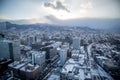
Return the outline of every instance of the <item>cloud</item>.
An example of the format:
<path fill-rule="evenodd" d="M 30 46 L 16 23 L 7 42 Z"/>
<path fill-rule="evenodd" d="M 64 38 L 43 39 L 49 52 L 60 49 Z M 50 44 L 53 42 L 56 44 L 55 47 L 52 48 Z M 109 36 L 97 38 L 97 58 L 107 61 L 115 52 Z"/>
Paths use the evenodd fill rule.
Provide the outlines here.
<path fill-rule="evenodd" d="M 88 3 L 82 4 L 81 3 L 80 8 L 86 9 L 90 9 L 94 7 L 93 6 L 91 2 L 86 2 Z"/>
<path fill-rule="evenodd" d="M 53 15 L 48 15 L 44 17 L 47 19 L 53 24 L 64 26 L 81 26 L 82 27 L 87 26 L 91 28 L 102 29 L 111 29 L 111 31 L 114 27 L 114 31 L 116 29 L 118 29 L 119 32 L 120 27 L 119 29 L 120 24 L 118 23 L 120 23 L 120 19 L 108 19 L 102 18 L 104 19 L 100 18 L 102 19 L 98 18 L 80 18 L 65 20 L 61 20 L 56 17 Z"/>
<path fill-rule="evenodd" d="M 48 15 L 44 17 L 48 20 L 50 21 L 48 22 L 51 22 L 53 24 L 58 24 L 58 25 L 62 23 L 62 20 L 59 19 L 53 15 Z"/>
<path fill-rule="evenodd" d="M 57 10 L 63 10 L 69 12 L 71 12 L 66 8 L 67 7 L 63 5 L 62 2 L 58 1 L 56 1 L 56 5 L 50 2 L 46 3 L 44 3 L 45 8 L 46 7 L 50 7 Z"/>

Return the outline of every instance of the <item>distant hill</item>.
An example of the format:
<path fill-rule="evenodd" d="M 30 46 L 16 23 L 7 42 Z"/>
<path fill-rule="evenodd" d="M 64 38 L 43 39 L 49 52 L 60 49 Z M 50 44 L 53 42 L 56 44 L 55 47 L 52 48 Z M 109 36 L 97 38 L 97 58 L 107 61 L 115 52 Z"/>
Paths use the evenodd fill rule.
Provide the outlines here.
<path fill-rule="evenodd" d="M 12 26 L 13 28 L 13 26 L 19 28 L 28 28 L 28 26 L 32 28 L 34 27 L 35 28 L 47 29 L 49 25 L 50 28 L 49 28 L 51 31 L 53 26 L 55 28 L 53 29 L 58 29 L 59 26 L 59 29 L 63 27 L 66 28 L 70 27 L 74 27 L 78 26 L 76 27 L 81 27 L 81 29 L 84 27 L 88 27 L 92 29 L 97 29 L 113 32 L 120 32 L 120 19 L 104 19 L 90 18 L 76 19 L 64 20 L 60 20 L 54 17 L 49 17 L 49 20 L 52 21 L 50 24 L 46 23 L 37 23 L 33 24 L 31 23 L 27 20 L 8 20 L 7 26 L 8 28 Z M 1 21 L 5 22 L 4 21 L 6 20 L 0 20 Z"/>
<path fill-rule="evenodd" d="M 94 31 L 95 29 L 90 28 L 86 26 L 81 26 L 83 27 L 79 26 L 70 26 L 72 27 L 58 25 L 50 24 L 44 24 L 40 23 L 34 24 L 21 24 L 23 25 L 18 24 L 14 24 L 10 22 L 0 22 L 0 26 L 1 25 L 0 27 L 2 27 L 1 23 L 2 24 L 5 24 L 6 25 L 6 29 L 12 29 L 10 28 L 21 29 L 26 29 L 30 28 L 43 30 L 47 30 L 51 31 L 58 30 L 63 30 L 74 29 L 78 29 L 76 30 L 80 29 L 78 30 L 89 31 Z"/>

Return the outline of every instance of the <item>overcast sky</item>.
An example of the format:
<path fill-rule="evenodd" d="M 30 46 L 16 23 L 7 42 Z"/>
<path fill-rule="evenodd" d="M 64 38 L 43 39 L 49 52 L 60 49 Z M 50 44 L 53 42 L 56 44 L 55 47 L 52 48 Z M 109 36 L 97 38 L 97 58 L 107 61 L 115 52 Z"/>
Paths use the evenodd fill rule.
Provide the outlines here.
<path fill-rule="evenodd" d="M 28 19 L 31 21 L 29 22 L 34 22 L 36 23 L 41 22 L 50 23 L 54 21 L 54 19 L 61 20 L 71 20 L 83 18 L 120 18 L 120 0 L 0 0 L 0 19 L 8 19 L 15 20 L 24 19 Z"/>

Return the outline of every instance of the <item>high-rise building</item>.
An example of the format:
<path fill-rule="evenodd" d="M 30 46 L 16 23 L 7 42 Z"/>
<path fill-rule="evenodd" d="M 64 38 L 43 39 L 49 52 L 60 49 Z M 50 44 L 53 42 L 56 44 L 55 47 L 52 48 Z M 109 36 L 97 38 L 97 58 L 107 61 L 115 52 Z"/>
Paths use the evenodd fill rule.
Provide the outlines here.
<path fill-rule="evenodd" d="M 76 37 L 74 38 L 73 39 L 73 43 L 72 46 L 73 44 L 73 49 L 79 50 L 80 48 L 80 38 Z"/>
<path fill-rule="evenodd" d="M 45 63 L 45 51 L 40 52 L 36 51 L 31 51 L 32 55 L 32 64 L 35 65 L 35 64 L 39 65 L 41 69 L 44 67 Z"/>
<path fill-rule="evenodd" d="M 36 35 L 36 42 L 39 43 L 41 42 L 41 36 L 40 35 Z"/>
<path fill-rule="evenodd" d="M 64 65 L 67 58 L 67 49 L 65 48 L 66 49 L 61 49 L 60 52 L 60 65 L 63 66 Z"/>
<path fill-rule="evenodd" d="M 46 55 L 45 59 L 46 57 L 46 62 L 48 63 L 52 61 L 52 62 L 58 57 L 57 52 L 58 54 L 57 48 L 55 48 L 51 46 L 46 46 L 48 47 L 44 47 L 43 46 L 42 51 L 46 51 Z"/>
<path fill-rule="evenodd" d="M 0 58 L 10 59 L 15 60 L 20 60 L 20 46 L 18 41 L 16 39 L 15 43 L 14 41 L 5 40 L 1 40 L 0 43 Z"/>
<path fill-rule="evenodd" d="M 28 43 L 29 45 L 37 43 L 36 42 L 36 37 L 32 35 L 33 36 L 28 37 Z"/>

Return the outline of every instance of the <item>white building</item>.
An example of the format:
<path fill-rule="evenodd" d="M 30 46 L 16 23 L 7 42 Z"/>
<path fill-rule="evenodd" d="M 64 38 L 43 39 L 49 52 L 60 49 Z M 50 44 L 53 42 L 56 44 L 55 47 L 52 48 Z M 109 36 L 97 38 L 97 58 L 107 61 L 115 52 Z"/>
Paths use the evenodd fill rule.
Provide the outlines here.
<path fill-rule="evenodd" d="M 42 52 L 35 51 L 31 51 L 32 55 L 32 63 L 33 65 L 37 64 L 38 65 L 42 68 L 44 66 L 45 62 L 45 52 L 44 51 Z"/>
<path fill-rule="evenodd" d="M 72 46 L 73 44 L 73 49 L 79 50 L 80 48 L 80 38 L 76 37 L 74 38 L 73 39 L 73 43 Z"/>
<path fill-rule="evenodd" d="M 85 75 L 86 65 L 84 63 L 84 55 L 80 54 L 77 56 L 79 57 L 78 61 L 77 61 L 72 58 L 71 58 L 67 61 L 66 62 L 61 71 L 61 80 L 91 80 L 91 78 L 90 71 L 87 71 L 87 75 Z"/>
<path fill-rule="evenodd" d="M 60 76 L 55 74 L 54 74 L 50 75 L 50 77 L 46 80 L 60 80 Z"/>
<path fill-rule="evenodd" d="M 17 40 L 14 42 L 7 40 L 1 40 L 0 43 L 0 58 L 3 58 L 15 60 L 20 60 L 20 44 Z"/>
<path fill-rule="evenodd" d="M 77 60 L 79 57 L 80 51 L 78 50 L 72 50 L 72 55 L 71 56 L 72 58 Z"/>

